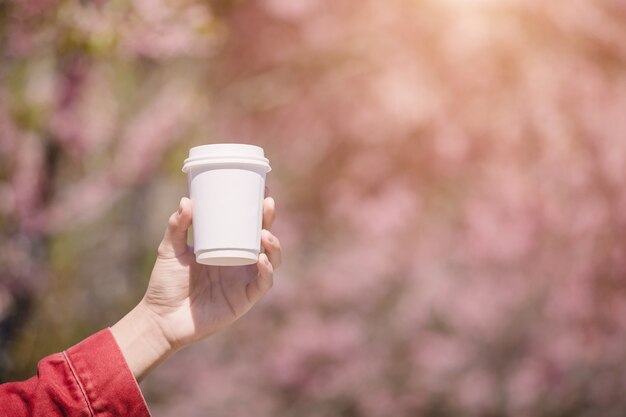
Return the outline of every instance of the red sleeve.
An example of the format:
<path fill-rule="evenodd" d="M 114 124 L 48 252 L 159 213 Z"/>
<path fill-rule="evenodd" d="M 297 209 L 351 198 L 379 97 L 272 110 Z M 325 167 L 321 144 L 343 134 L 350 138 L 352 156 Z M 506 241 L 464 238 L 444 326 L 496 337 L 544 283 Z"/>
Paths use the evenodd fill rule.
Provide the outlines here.
<path fill-rule="evenodd" d="M 63 352 L 48 356 L 39 362 L 37 375 L 23 382 L 8 383 L 0 385 L 0 417 L 53 417 L 57 416 L 76 417 L 102 417 L 125 416 L 149 417 L 150 413 L 136 381 L 129 368 L 114 338 L 109 329 L 105 329 Z"/>

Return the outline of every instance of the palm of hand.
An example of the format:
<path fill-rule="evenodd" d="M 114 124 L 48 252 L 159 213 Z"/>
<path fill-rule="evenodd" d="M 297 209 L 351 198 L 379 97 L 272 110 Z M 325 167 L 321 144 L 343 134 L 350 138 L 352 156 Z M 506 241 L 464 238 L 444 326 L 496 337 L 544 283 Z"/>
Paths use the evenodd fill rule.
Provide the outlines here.
<path fill-rule="evenodd" d="M 168 337 L 175 344 L 184 345 L 203 338 L 227 326 L 244 314 L 253 306 L 255 300 L 251 296 L 250 286 L 254 284 L 259 272 L 256 265 L 232 267 L 221 267 L 196 264 L 194 254 L 190 251 L 176 258 L 166 259 L 158 259 L 153 272 L 153 279 L 146 295 L 146 299 L 152 310 L 161 317 Z"/>

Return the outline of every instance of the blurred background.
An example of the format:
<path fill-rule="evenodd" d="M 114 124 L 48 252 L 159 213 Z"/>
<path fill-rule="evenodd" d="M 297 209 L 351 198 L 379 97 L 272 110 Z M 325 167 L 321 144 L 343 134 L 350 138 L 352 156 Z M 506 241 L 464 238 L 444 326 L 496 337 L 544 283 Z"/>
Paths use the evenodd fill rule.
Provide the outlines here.
<path fill-rule="evenodd" d="M 168 216 L 188 190 L 181 166 L 190 146 L 218 142 L 242 142 L 263 145 L 274 169 L 267 179 L 279 211 L 275 232 L 283 242 L 285 262 L 268 297 L 233 327 L 174 356 L 141 385 L 154 416 L 296 416 L 300 417 L 459 416 L 624 416 L 626 402 L 626 2 L 619 0 L 112 0 L 108 1 L 0 0 L 0 382 L 33 376 L 38 360 L 116 322 L 142 297 Z"/>

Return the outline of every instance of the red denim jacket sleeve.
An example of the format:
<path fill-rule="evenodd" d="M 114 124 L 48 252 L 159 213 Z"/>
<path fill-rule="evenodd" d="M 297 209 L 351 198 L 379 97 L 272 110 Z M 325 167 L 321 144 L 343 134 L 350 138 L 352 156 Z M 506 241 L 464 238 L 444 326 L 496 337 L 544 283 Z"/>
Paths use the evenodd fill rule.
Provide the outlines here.
<path fill-rule="evenodd" d="M 8 417 L 53 417 L 57 416 L 78 417 L 102 417 L 125 416 L 149 417 L 150 414 L 142 394 L 110 330 L 106 328 L 63 352 L 48 356 L 39 362 L 37 375 L 25 381 L 8 383 L 0 385 L 0 417 Z"/>

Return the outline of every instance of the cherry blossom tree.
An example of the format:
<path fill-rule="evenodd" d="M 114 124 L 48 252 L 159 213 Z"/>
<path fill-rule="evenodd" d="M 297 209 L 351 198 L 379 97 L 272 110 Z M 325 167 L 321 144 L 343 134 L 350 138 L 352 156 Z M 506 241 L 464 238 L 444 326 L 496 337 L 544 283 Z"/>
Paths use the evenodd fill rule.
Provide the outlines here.
<path fill-rule="evenodd" d="M 3 335 L 19 347 L 37 344 L 22 329 L 35 326 L 18 315 L 29 305 L 37 312 L 46 283 L 72 273 L 89 283 L 80 291 L 55 286 L 79 307 L 93 305 L 99 287 L 126 301 L 116 305 L 107 297 L 99 310 L 114 318 L 143 288 L 134 282 L 144 272 L 167 212 L 168 197 L 186 192 L 179 168 L 187 147 L 193 143 L 244 141 L 264 146 L 274 168 L 268 179 L 279 210 L 276 231 L 284 245 L 285 263 L 267 300 L 232 328 L 173 357 L 142 386 L 155 415 L 363 416 L 621 416 L 626 385 L 626 178 L 624 170 L 626 155 L 626 7 L 621 1 L 412 0 L 263 0 L 202 2 L 177 0 L 74 4 L 44 0 L 3 6 L 0 119 L 2 270 L 0 297 Z M 73 249 L 74 269 L 66 269 L 65 254 L 79 236 L 85 247 Z M 57 342 L 68 342 L 84 330 L 75 330 Z M 163 215 L 149 215 L 150 209 L 163 206 Z M 111 260 L 98 262 L 103 246 Z M 80 222 L 83 233 L 69 232 Z"/>
<path fill-rule="evenodd" d="M 287 264 L 267 305 L 218 342 L 210 342 L 162 371 L 163 378 L 156 383 L 194 381 L 192 387 L 158 409 L 171 414 L 199 415 L 226 410 L 231 415 L 365 416 L 466 415 L 617 415 L 623 410 L 625 321 L 624 167 L 626 10 L 620 2 L 426 1 L 299 1 L 265 0 L 221 7 L 219 15 L 230 29 L 230 37 L 210 76 L 215 99 L 211 118 L 219 137 L 251 137 L 272 147 L 279 207 L 279 235 L 284 234 Z"/>

